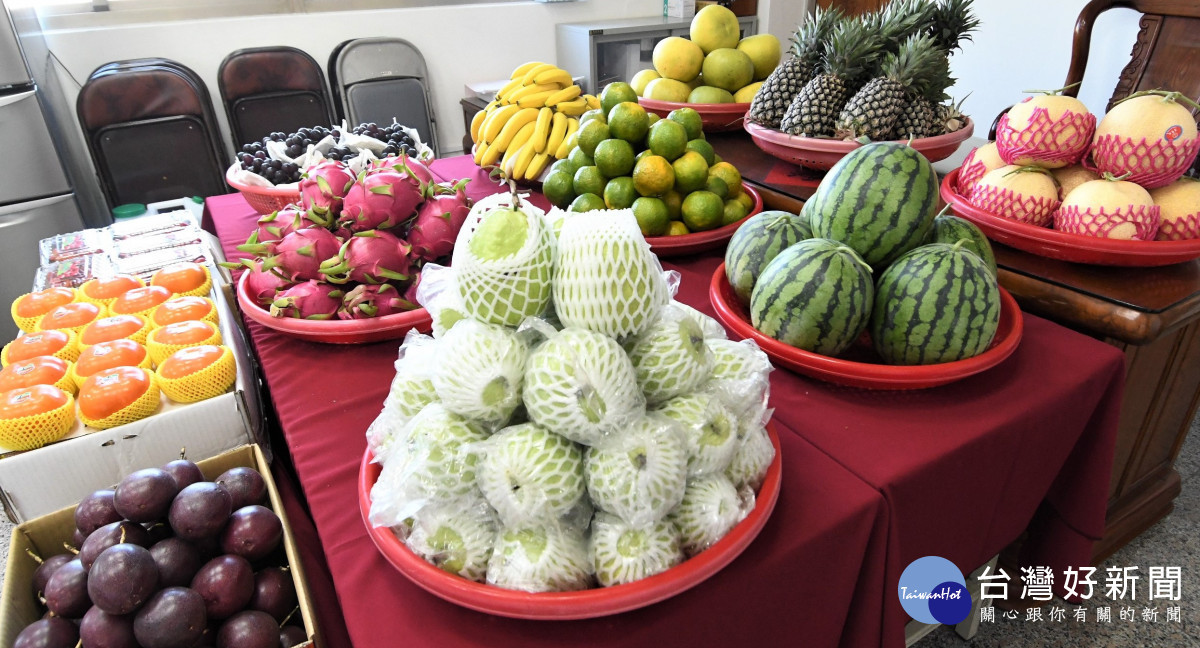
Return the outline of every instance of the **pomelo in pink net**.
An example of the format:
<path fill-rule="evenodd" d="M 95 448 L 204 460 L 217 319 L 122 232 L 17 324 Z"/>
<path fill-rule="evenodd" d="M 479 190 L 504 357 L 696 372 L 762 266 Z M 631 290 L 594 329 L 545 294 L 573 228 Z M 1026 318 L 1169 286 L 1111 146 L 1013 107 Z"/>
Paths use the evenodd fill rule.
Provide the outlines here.
<path fill-rule="evenodd" d="M 1048 226 L 1052 220 L 1054 211 L 1058 208 L 1057 186 L 1047 170 L 1039 167 L 1008 165 L 989 172 L 975 184 L 969 199 L 972 205 L 990 213 L 1040 227 Z"/>
<path fill-rule="evenodd" d="M 1117 179 L 1110 174 L 1101 179 L 1087 182 L 1074 189 L 1054 215 L 1054 228 L 1064 232 L 1101 238 L 1149 241 L 1154 240 L 1160 225 L 1160 210 L 1146 190 L 1135 183 Z"/>
<path fill-rule="evenodd" d="M 996 130 L 996 142 L 1000 156 L 1006 163 L 1020 166 L 1031 165 L 1053 168 L 1068 166 L 1079 161 L 1090 147 L 1097 120 L 1078 99 L 1064 95 L 1048 94 L 1031 97 L 1013 107 L 1001 118 Z"/>
<path fill-rule="evenodd" d="M 1183 240 L 1200 238 L 1200 180 L 1187 177 L 1182 177 L 1170 185 L 1150 190 L 1149 193 L 1154 202 L 1160 209 L 1161 223 L 1156 240 Z"/>

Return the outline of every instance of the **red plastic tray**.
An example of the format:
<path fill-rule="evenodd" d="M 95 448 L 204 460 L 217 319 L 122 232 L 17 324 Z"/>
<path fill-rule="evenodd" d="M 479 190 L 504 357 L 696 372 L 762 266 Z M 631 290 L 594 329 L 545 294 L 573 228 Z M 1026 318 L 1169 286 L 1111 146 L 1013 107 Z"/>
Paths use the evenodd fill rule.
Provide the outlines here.
<path fill-rule="evenodd" d="M 660 257 L 672 257 L 692 254 L 713 249 L 720 247 L 730 240 L 735 231 L 751 217 L 761 212 L 763 205 L 761 195 L 754 189 L 744 182 L 742 188 L 754 198 L 754 205 L 746 217 L 736 222 L 711 230 L 683 235 L 671 236 L 645 237 L 652 251 Z"/>
<path fill-rule="evenodd" d="M 704 104 L 682 103 L 656 100 L 640 97 L 637 102 L 647 110 L 665 118 L 670 111 L 682 108 L 691 108 L 696 110 L 701 116 L 704 132 L 715 132 L 736 130 L 742 127 L 744 118 L 750 107 L 750 103 Z"/>
<path fill-rule="evenodd" d="M 1129 241 L 1085 236 L 1027 224 L 979 209 L 958 192 L 956 182 L 960 169 L 954 169 L 943 179 L 940 189 L 941 196 L 957 214 L 974 223 L 990 238 L 1000 243 L 1037 255 L 1060 260 L 1095 265 L 1138 267 L 1164 266 L 1200 258 L 1200 239 L 1177 241 Z"/>
<path fill-rule="evenodd" d="M 999 325 L 991 346 L 981 354 L 967 359 L 934 365 L 904 366 L 883 364 L 872 348 L 866 332 L 841 358 L 822 355 L 793 347 L 760 332 L 752 326 L 748 310 L 738 299 L 726 276 L 723 262 L 714 273 L 710 285 L 709 296 L 718 318 L 738 336 L 753 339 L 774 362 L 807 376 L 835 384 L 877 390 L 904 390 L 930 388 L 954 382 L 996 366 L 1015 351 L 1023 334 L 1023 316 L 1015 300 L 1004 288 L 1000 287 L 1001 307 Z"/>
<path fill-rule="evenodd" d="M 262 187 L 244 185 L 236 182 L 233 178 L 240 165 L 236 162 L 227 170 L 226 180 L 230 187 L 240 192 L 249 204 L 259 213 L 265 215 L 270 214 L 291 204 L 299 203 L 300 193 L 298 189 L 290 188 Z"/>
<path fill-rule="evenodd" d="M 723 538 L 710 548 L 667 571 L 629 584 L 573 592 L 531 593 L 501 588 L 468 580 L 437 568 L 412 552 L 387 528 L 375 528 L 369 523 L 370 492 L 381 471 L 381 466 L 371 462 L 372 455 L 368 448 L 360 464 L 359 486 L 360 512 L 372 540 L 383 555 L 399 572 L 423 589 L 443 599 L 470 609 L 506 617 L 540 620 L 569 620 L 602 617 L 648 606 L 676 595 L 699 584 L 726 566 L 745 550 L 765 525 L 777 502 L 781 484 L 781 452 L 776 430 L 769 423 L 767 429 L 776 453 L 757 496 L 755 508 Z"/>
<path fill-rule="evenodd" d="M 422 332 L 429 332 L 432 328 L 432 320 L 425 308 L 374 318 L 351 320 L 306 320 L 294 318 L 276 318 L 252 300 L 245 289 L 246 277 L 244 273 L 237 285 L 238 303 L 243 314 L 250 319 L 270 329 L 307 341 L 334 344 L 360 344 L 402 338 L 409 329 L 415 328 Z"/>
<path fill-rule="evenodd" d="M 859 142 L 791 135 L 747 121 L 743 126 L 758 147 L 765 152 L 784 161 L 815 169 L 828 170 L 849 152 L 861 146 Z M 932 163 L 948 158 L 955 152 L 963 141 L 973 135 L 973 121 L 967 118 L 966 125 L 954 132 L 934 137 L 913 139 L 910 145 L 920 152 Z"/>

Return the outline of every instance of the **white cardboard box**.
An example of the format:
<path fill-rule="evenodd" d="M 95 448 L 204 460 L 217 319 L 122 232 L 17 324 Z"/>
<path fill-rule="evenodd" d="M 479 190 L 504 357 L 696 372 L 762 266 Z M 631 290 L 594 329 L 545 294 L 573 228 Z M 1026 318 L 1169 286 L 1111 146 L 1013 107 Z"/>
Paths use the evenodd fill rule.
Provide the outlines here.
<path fill-rule="evenodd" d="M 164 396 L 162 410 L 147 418 L 106 430 L 92 430 L 79 423 L 65 439 L 35 450 L 0 454 L 0 497 L 8 518 L 16 524 L 75 504 L 92 491 L 110 487 L 132 471 L 150 466 L 157 466 L 179 457 L 181 449 L 186 448 L 187 458 L 197 462 L 245 444 L 260 444 L 270 458 L 258 394 L 256 378 L 243 332 L 233 319 L 237 316 L 220 285 L 223 274 L 210 267 L 215 286 L 210 295 L 218 307 L 223 343 L 232 349 L 238 365 L 234 390 L 217 397 L 191 404 L 171 403 Z"/>
<path fill-rule="evenodd" d="M 663 0 L 663 17 L 686 18 L 692 18 L 696 12 L 695 4 L 695 0 Z"/>

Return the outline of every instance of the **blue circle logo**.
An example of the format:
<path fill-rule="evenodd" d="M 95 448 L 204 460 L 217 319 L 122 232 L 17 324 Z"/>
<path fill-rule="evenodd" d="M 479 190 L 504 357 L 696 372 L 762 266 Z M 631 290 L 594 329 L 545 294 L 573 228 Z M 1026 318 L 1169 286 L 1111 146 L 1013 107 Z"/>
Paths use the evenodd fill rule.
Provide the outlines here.
<path fill-rule="evenodd" d="M 912 562 L 899 577 L 898 595 L 903 609 L 915 620 L 930 624 L 956 625 L 968 618 L 972 604 L 962 572 L 950 561 L 937 556 L 927 556 Z"/>

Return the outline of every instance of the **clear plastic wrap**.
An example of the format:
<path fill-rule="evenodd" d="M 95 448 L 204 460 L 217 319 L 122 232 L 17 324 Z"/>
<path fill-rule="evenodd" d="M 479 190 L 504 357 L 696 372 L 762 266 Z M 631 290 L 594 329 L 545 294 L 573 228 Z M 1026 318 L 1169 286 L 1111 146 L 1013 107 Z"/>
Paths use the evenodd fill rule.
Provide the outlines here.
<path fill-rule="evenodd" d="M 379 416 L 369 426 L 366 433 L 368 445 L 375 455 L 377 461 L 384 455 L 402 427 L 428 404 L 435 401 L 437 397 L 433 382 L 433 369 L 436 365 L 435 360 L 439 342 L 411 328 L 407 333 L 398 353 L 398 358 L 395 363 L 396 372 Z"/>
<path fill-rule="evenodd" d="M 673 302 L 669 302 L 663 309 L 656 321 L 634 340 L 629 350 L 629 357 L 636 372 L 637 384 L 644 394 L 647 402 L 653 406 L 685 393 L 691 392 L 708 379 L 714 362 L 712 354 L 705 343 L 705 335 L 696 319 Z"/>
<path fill-rule="evenodd" d="M 194 223 L 189 212 L 181 210 L 179 211 L 169 212 L 144 216 L 132 219 L 115 221 L 108 229 L 113 239 L 118 242 L 130 238 L 176 231 L 194 227 Z"/>
<path fill-rule="evenodd" d="M 33 286 L 34 292 L 57 287 L 77 287 L 94 278 L 106 278 L 116 274 L 116 270 L 107 256 L 101 253 L 79 256 L 40 266 L 36 273 Z"/>
<path fill-rule="evenodd" d="M 39 241 L 40 260 L 43 265 L 50 264 L 76 257 L 111 252 L 113 244 L 112 239 L 107 229 L 88 229 L 75 232 L 56 235 Z"/>
<path fill-rule="evenodd" d="M 721 399 L 705 393 L 694 393 L 679 396 L 668 401 L 654 412 L 681 424 L 688 455 L 687 470 L 689 477 L 722 472 L 728 467 L 738 446 L 739 420 L 724 403 Z"/>
<path fill-rule="evenodd" d="M 531 420 L 578 443 L 590 445 L 621 431 L 643 414 L 646 402 L 639 391 L 633 366 L 621 347 L 609 337 L 580 328 L 565 328 L 560 332 L 554 333 L 534 350 L 530 356 L 524 384 L 524 401 Z"/>
<path fill-rule="evenodd" d="M 685 557 L 681 547 L 679 530 L 670 521 L 662 520 L 643 526 L 634 525 L 616 516 L 599 511 L 593 520 L 590 538 L 590 548 L 596 580 L 602 586 L 606 587 L 633 582 L 665 571 L 681 563 Z"/>
<path fill-rule="evenodd" d="M 761 425 L 748 425 L 744 425 L 745 433 L 741 435 L 731 462 L 725 473 L 738 489 L 747 487 L 755 491 L 758 490 L 775 455 L 775 449 L 765 428 Z"/>
<path fill-rule="evenodd" d="M 535 424 L 527 423 L 504 428 L 480 445 L 479 450 L 482 456 L 477 473 L 478 482 L 484 496 L 506 526 L 513 527 L 554 521 L 575 508 L 585 493 L 585 484 L 582 451 L 576 444 Z"/>
<path fill-rule="evenodd" d="M 191 262 L 204 264 L 210 261 L 210 256 L 203 245 L 189 245 L 182 247 L 176 247 L 158 250 L 124 258 L 117 258 L 116 263 L 117 270 L 122 273 L 135 275 L 147 281 L 153 273 L 160 269 L 179 262 Z"/>
<path fill-rule="evenodd" d="M 428 504 L 415 514 L 405 540 L 409 548 L 428 562 L 446 571 L 477 582 L 484 581 L 498 531 L 498 524 L 494 510 L 481 498 L 477 496 Z"/>
<path fill-rule="evenodd" d="M 551 523 L 545 524 L 503 528 L 498 535 L 487 573 L 487 583 L 501 588 L 534 592 L 574 591 L 589 588 L 592 584 L 592 568 L 588 543 L 582 531 L 571 527 Z"/>
<path fill-rule="evenodd" d="M 540 315 L 546 311 L 551 297 L 551 281 L 555 260 L 554 234 L 542 211 L 527 200 L 520 201 L 519 208 L 513 208 L 515 202 L 513 195 L 501 193 L 481 199 L 472 208 L 456 239 L 452 259 L 458 289 L 466 312 L 473 317 L 486 323 L 517 326 L 527 317 Z"/>
<path fill-rule="evenodd" d="M 558 262 L 554 269 L 553 296 L 556 313 L 565 325 L 589 329 L 621 340 L 639 334 L 654 322 L 669 299 L 668 284 L 658 260 L 651 252 L 631 211 L 619 210 L 604 218 L 589 213 L 589 218 L 569 218 L 564 222 L 558 244 Z"/>
<path fill-rule="evenodd" d="M 729 407 L 739 422 L 760 420 L 765 425 L 764 415 L 769 397 L 769 374 L 773 369 L 769 358 L 753 340 L 732 341 L 710 339 L 705 342 L 714 357 L 713 369 L 709 380 L 703 387 L 704 391 L 716 394 Z"/>
<path fill-rule="evenodd" d="M 679 529 L 682 548 L 688 556 L 696 555 L 721 539 L 753 509 L 753 492 L 749 496 L 749 502 L 744 492 L 740 492 L 724 473 L 713 473 L 689 479 L 683 500 L 667 517 Z"/>
<path fill-rule="evenodd" d="M 433 384 L 438 397 L 446 409 L 492 429 L 505 425 L 521 401 L 523 380 L 529 353 L 527 345 L 513 330 L 464 318 L 443 335 L 433 379 Z"/>
<path fill-rule="evenodd" d="M 116 243 L 116 258 L 123 259 L 146 254 L 161 250 L 201 245 L 203 241 L 200 230 L 193 226 L 183 229 L 127 238 Z"/>
<path fill-rule="evenodd" d="M 688 449 L 680 427 L 665 417 L 644 415 L 624 432 L 587 449 L 584 456 L 584 468 L 588 494 L 595 507 L 620 517 L 636 527 L 643 527 L 659 521 L 682 500 L 688 474 Z"/>
<path fill-rule="evenodd" d="M 432 334 L 435 339 L 441 339 L 451 327 L 460 320 L 467 317 L 465 309 L 458 291 L 456 274 L 452 268 L 429 262 L 422 267 L 420 279 L 417 289 L 417 301 L 429 312 L 432 322 Z"/>
<path fill-rule="evenodd" d="M 700 327 L 704 335 L 705 339 L 727 339 L 727 333 L 723 325 L 718 322 L 717 320 L 682 302 L 672 300 L 671 304 L 691 316 Z"/>

